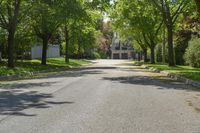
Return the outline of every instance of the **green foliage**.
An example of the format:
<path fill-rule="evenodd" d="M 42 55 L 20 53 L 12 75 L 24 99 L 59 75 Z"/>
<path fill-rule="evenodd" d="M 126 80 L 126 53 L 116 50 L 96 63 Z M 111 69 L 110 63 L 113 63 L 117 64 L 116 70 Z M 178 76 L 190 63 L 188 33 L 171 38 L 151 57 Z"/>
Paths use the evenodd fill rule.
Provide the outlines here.
<path fill-rule="evenodd" d="M 34 30 L 36 34 L 39 38 L 44 38 L 47 34 L 49 37 L 49 38 L 51 37 L 53 33 L 55 33 L 57 29 L 60 24 L 60 22 L 57 15 L 58 15 L 56 11 L 56 2 L 52 0 L 47 1 L 37 0 L 38 1 L 34 1 L 33 6 L 31 17 L 32 17 L 31 25 L 32 25 Z"/>
<path fill-rule="evenodd" d="M 96 29 L 97 25 L 97 20 L 102 20 L 104 13 L 109 9 L 110 5 L 110 0 L 49 0 L 34 0 L 30 1 L 24 0 L 2 0 L 0 3 L 0 44 L 3 50 L 3 56 L 12 58 L 10 67 L 14 67 L 14 55 L 17 57 L 23 58 L 26 53 L 30 54 L 31 46 L 36 43 L 40 43 L 43 42 L 42 59 L 42 64 L 46 65 L 46 51 L 48 43 L 52 43 L 54 37 L 58 35 L 62 40 L 61 44 L 63 41 L 67 42 L 66 45 L 69 46 L 69 51 L 65 50 L 64 46 L 62 44 L 62 53 L 69 53 L 70 56 L 76 58 L 80 53 L 84 57 L 93 57 L 93 53 L 95 56 L 98 48 L 96 41 L 98 29 Z M 107 39 L 110 39 L 107 43 L 111 43 L 110 35 L 111 32 L 100 31 L 105 33 Z M 8 39 L 10 32 L 11 34 L 11 39 Z M 10 50 L 7 53 L 7 47 Z M 12 34 L 14 31 L 14 35 Z M 64 30 L 67 29 L 67 31 Z"/>
<path fill-rule="evenodd" d="M 200 39 L 198 38 L 197 38 L 193 39 L 193 40 L 189 42 L 189 46 L 186 50 L 185 57 L 184 55 L 186 63 L 194 67 L 200 67 Z"/>
<path fill-rule="evenodd" d="M 162 16 L 162 19 L 166 27 L 168 34 L 168 40 L 167 38 L 168 44 L 168 62 L 170 66 L 175 66 L 176 62 L 175 64 L 174 48 L 173 39 L 174 29 L 177 25 L 176 26 L 177 22 L 181 23 L 178 21 L 177 21 L 179 17 L 182 12 L 186 12 L 187 10 L 187 6 L 191 5 L 192 4 L 190 3 L 195 1 L 185 0 L 148 0 L 150 3 L 154 5 L 154 7 L 161 13 L 158 15 Z"/>
<path fill-rule="evenodd" d="M 158 44 L 156 48 L 156 61 L 158 62 L 162 62 L 162 45 L 160 44 Z"/>
<path fill-rule="evenodd" d="M 54 37 L 54 34 L 60 36 L 61 43 L 66 42 L 66 44 L 62 46 L 62 53 L 69 53 L 70 57 L 77 58 L 80 53 L 83 58 L 97 58 L 101 57 L 106 58 L 110 55 L 109 46 L 111 43 L 113 35 L 113 29 L 120 34 L 120 39 L 125 40 L 130 39 L 134 40 L 133 46 L 137 52 L 145 51 L 149 51 L 154 54 L 153 52 L 156 45 L 161 43 L 162 40 L 160 28 L 165 24 L 165 28 L 171 29 L 172 42 L 168 41 L 168 51 L 173 51 L 173 34 L 179 27 L 183 30 L 191 30 L 197 32 L 199 32 L 198 26 L 193 26 L 193 23 L 187 24 L 182 21 L 195 20 L 196 15 L 194 12 L 196 11 L 195 7 L 196 7 L 195 1 L 183 0 L 178 0 L 174 1 L 168 0 L 31 0 L 18 0 L 14 1 L 10 0 L 2 0 L 0 3 L 0 44 L 2 48 L 4 59 L 8 55 L 15 55 L 16 50 L 16 57 L 23 56 L 26 52 L 30 51 L 32 45 L 37 42 L 45 39 L 49 41 Z M 183 55 L 188 44 L 186 43 L 191 39 L 187 36 L 183 36 L 178 33 L 175 48 L 176 60 L 177 64 L 184 64 Z M 162 46 L 158 45 L 156 49 L 157 61 L 160 62 L 162 55 Z M 105 23 L 103 18 L 104 14 L 110 17 L 111 22 Z M 189 56 L 187 56 L 187 63 L 188 63 L 194 66 L 198 66 L 194 60 L 194 58 L 190 61 L 195 63 L 189 63 Z M 7 51 L 8 45 L 13 49 L 8 53 Z M 14 32 L 14 35 L 11 34 L 11 39 L 8 40 L 9 34 Z M 66 50 L 65 45 L 69 46 L 69 51 Z M 170 53 L 168 56 L 170 61 L 172 59 Z M 15 14 L 15 9 L 19 11 L 19 13 Z M 193 50 L 187 49 L 187 53 Z M 155 56 L 151 54 L 152 59 Z M 11 40 L 11 44 L 7 43 Z M 111 23 L 113 27 L 111 29 Z"/>
<path fill-rule="evenodd" d="M 90 56 L 91 59 L 101 59 L 102 58 L 100 54 L 101 53 L 96 52 L 92 52 Z"/>
<path fill-rule="evenodd" d="M 184 57 L 185 52 L 187 47 L 188 47 L 188 43 L 191 38 L 191 34 L 192 34 L 190 30 L 182 30 L 178 32 L 177 37 L 175 44 L 175 54 L 176 64 L 179 65 L 183 65 L 185 64 Z"/>
<path fill-rule="evenodd" d="M 110 8 L 111 4 L 111 1 L 110 3 L 111 0 L 89 0 L 87 3 L 87 7 L 94 9 L 96 9 L 102 12 L 106 11 Z"/>
<path fill-rule="evenodd" d="M 99 21 L 99 25 L 101 25 L 101 27 L 97 33 L 96 40 L 97 50 L 100 55 L 100 57 L 104 59 L 109 58 L 110 58 L 111 54 L 110 45 L 111 43 L 112 45 L 113 33 L 111 25 L 111 22 L 107 22 Z"/>
<path fill-rule="evenodd" d="M 120 34 L 121 35 L 122 34 L 127 37 L 130 37 L 136 40 L 136 45 L 139 45 L 144 52 L 147 48 L 151 49 L 151 62 L 155 64 L 154 56 L 155 58 L 154 51 L 155 47 L 159 41 L 159 37 L 160 31 L 161 28 L 163 23 L 162 21 L 162 17 L 159 15 L 160 13 L 153 5 L 149 4 L 149 2 L 145 0 L 139 0 L 141 1 L 135 0 L 131 0 L 133 1 L 127 0 L 119 0 L 116 5 L 115 10 L 112 15 L 114 23 L 114 26 Z"/>

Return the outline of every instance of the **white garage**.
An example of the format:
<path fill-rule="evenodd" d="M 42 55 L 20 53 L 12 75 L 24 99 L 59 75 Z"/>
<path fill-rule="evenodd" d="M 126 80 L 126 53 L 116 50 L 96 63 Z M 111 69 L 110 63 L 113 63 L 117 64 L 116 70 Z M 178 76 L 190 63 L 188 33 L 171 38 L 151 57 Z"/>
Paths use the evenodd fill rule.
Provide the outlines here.
<path fill-rule="evenodd" d="M 48 45 L 47 54 L 47 58 L 55 58 L 60 57 L 60 46 L 58 45 Z M 31 58 L 34 59 L 41 59 L 42 57 L 42 45 L 36 45 L 32 47 L 31 50 Z"/>

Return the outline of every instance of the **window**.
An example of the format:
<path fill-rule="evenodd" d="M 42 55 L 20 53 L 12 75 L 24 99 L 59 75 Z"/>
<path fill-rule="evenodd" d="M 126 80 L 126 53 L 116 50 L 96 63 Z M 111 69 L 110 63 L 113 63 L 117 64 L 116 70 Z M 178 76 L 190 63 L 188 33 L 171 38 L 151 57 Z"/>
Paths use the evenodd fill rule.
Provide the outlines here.
<path fill-rule="evenodd" d="M 120 49 L 119 45 L 118 47 L 115 47 L 115 50 L 120 50 Z"/>
<path fill-rule="evenodd" d="M 122 47 L 122 50 L 127 50 L 129 48 L 125 47 Z"/>

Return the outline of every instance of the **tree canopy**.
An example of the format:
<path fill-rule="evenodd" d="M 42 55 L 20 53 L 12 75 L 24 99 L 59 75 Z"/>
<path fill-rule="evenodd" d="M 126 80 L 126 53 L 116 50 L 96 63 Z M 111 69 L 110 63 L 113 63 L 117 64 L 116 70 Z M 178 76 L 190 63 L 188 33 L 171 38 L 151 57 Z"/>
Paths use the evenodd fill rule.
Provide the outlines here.
<path fill-rule="evenodd" d="M 178 57 L 183 55 L 192 35 L 197 35 L 199 32 L 199 14 L 200 4 L 198 0 L 130 0 L 49 0 L 36 0 L 32 1 L 26 0 L 0 0 L 0 46 L 3 58 L 8 59 L 7 63 L 9 68 L 14 68 L 16 60 L 25 54 L 30 52 L 31 47 L 36 44 L 42 44 L 42 57 L 41 64 L 46 65 L 47 51 L 49 43 L 54 43 L 61 46 L 61 52 L 65 57 L 66 63 L 69 63 L 69 58 L 71 57 L 75 58 L 88 57 L 88 58 L 98 54 L 105 58 L 110 57 L 110 46 L 114 32 L 118 33 L 121 40 L 132 40 L 133 48 L 135 49 L 135 53 L 140 52 L 144 55 L 144 62 L 148 61 L 149 56 L 151 63 L 155 63 L 158 55 L 157 49 L 162 48 L 161 56 L 163 61 L 167 61 L 170 66 L 174 66 Z M 181 46 L 183 41 L 184 47 Z M 182 51 L 181 55 L 177 55 Z M 168 51 L 168 55 L 164 53 Z M 179 50 L 180 47 L 183 50 Z"/>

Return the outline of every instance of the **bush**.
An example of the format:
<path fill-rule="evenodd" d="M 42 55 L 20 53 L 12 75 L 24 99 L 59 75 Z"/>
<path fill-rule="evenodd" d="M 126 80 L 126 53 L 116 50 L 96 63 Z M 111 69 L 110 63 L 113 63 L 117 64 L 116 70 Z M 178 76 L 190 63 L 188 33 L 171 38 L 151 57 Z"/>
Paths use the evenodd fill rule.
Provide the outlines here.
<path fill-rule="evenodd" d="M 100 59 L 101 57 L 99 53 L 95 52 L 93 52 L 92 55 L 92 59 Z"/>
<path fill-rule="evenodd" d="M 196 67 L 200 67 L 200 38 L 197 38 L 193 39 L 193 40 L 189 42 L 189 44 L 188 48 L 187 48 L 184 56 L 186 63 L 190 65 L 191 66 Z"/>

